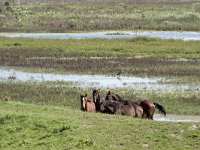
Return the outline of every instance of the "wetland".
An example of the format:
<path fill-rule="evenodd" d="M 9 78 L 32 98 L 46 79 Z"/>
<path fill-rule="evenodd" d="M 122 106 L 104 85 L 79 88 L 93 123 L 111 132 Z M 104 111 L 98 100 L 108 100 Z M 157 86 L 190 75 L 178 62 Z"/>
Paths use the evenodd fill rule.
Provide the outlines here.
<path fill-rule="evenodd" d="M 3 0 L 0 4 L 0 105 L 0 149 L 85 149 L 89 150 L 100 149 L 129 149 L 133 150 L 144 149 L 185 149 L 189 150 L 199 149 L 200 141 L 200 55 L 200 45 L 199 36 L 200 24 L 200 5 L 198 0 L 166 0 L 162 1 L 152 0 L 128 0 L 124 1 L 108 0 L 64 0 L 60 1 L 46 0 L 30 0 L 26 1 L 18 0 Z M 155 111 L 154 121 L 107 114 L 81 112 L 80 107 L 80 94 L 88 94 L 88 98 L 92 101 L 92 89 L 100 89 L 100 95 L 103 99 L 108 91 L 112 91 L 118 94 L 126 100 L 134 101 L 149 99 L 165 107 L 167 114 L 166 118 Z"/>

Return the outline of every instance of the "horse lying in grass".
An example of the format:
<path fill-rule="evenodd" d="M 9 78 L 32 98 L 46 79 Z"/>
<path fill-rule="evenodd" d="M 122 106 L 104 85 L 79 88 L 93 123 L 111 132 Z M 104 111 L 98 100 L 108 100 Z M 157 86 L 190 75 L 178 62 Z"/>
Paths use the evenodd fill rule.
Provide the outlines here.
<path fill-rule="evenodd" d="M 142 118 L 143 116 L 143 110 L 141 106 L 135 105 L 125 105 L 119 102 L 115 101 L 101 101 L 100 109 L 102 113 L 105 113 L 119 115 L 124 115 L 133 117 L 138 118 Z"/>
<path fill-rule="evenodd" d="M 123 103 L 115 101 L 105 101 L 102 99 L 101 99 L 100 95 L 100 91 L 98 90 L 93 90 L 92 94 L 93 96 L 93 101 L 95 104 L 97 112 L 108 113 L 108 114 L 125 115 L 135 117 L 142 118 L 143 116 L 143 111 L 142 107 L 139 106 L 134 104 L 130 105 L 124 105 Z"/>
<path fill-rule="evenodd" d="M 122 103 L 126 105 L 137 105 L 142 107 L 143 109 L 143 118 L 152 119 L 153 121 L 153 116 L 156 108 L 162 113 L 166 116 L 166 112 L 164 108 L 164 107 L 159 104 L 147 99 L 136 102 L 132 102 L 125 100 L 121 97 L 118 95 L 114 93 L 109 91 L 107 94 L 105 99 L 109 101 L 110 100 L 117 101 Z"/>
<path fill-rule="evenodd" d="M 83 111 L 92 112 L 96 112 L 96 108 L 94 103 L 90 100 L 88 100 L 87 95 L 87 94 L 83 95 L 80 95 L 81 105 L 81 110 Z"/>

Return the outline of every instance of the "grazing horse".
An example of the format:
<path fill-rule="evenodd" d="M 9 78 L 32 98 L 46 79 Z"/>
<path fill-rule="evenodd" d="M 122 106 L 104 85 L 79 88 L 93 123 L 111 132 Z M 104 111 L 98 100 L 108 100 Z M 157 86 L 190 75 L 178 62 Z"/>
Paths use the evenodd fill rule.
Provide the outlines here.
<path fill-rule="evenodd" d="M 83 111 L 92 112 L 96 112 L 96 108 L 94 103 L 92 101 L 88 100 L 87 95 L 87 94 L 83 95 L 80 95 L 81 105 L 81 110 Z"/>
<path fill-rule="evenodd" d="M 153 121 L 153 116 L 156 108 L 162 113 L 166 116 L 166 112 L 164 108 L 164 107 L 159 104 L 147 99 L 143 100 L 141 100 L 137 102 L 133 102 L 134 105 L 135 104 L 136 104 L 142 107 L 144 112 L 143 117 L 146 117 L 148 119 L 152 119 Z M 129 102 L 118 95 L 114 93 L 109 91 L 107 94 L 105 99 L 108 100 L 112 100 L 121 102 L 126 103 L 133 103 L 131 102 Z"/>
<path fill-rule="evenodd" d="M 118 115 L 124 115 L 140 118 L 144 117 L 143 116 L 143 110 L 141 106 L 135 105 L 124 105 L 123 103 L 115 101 L 101 101 L 101 103 L 100 108 L 101 112 L 106 113 Z"/>

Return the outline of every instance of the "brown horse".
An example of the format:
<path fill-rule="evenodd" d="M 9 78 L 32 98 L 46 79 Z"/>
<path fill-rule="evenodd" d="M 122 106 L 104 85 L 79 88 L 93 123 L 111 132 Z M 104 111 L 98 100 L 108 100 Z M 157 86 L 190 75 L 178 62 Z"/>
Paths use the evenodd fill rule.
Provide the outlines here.
<path fill-rule="evenodd" d="M 115 101 L 101 101 L 101 103 L 100 108 L 101 112 L 106 113 L 118 115 L 124 115 L 140 118 L 144 117 L 143 116 L 143 110 L 141 106 L 135 105 L 124 105 L 123 103 Z"/>
<path fill-rule="evenodd" d="M 94 103 L 92 101 L 88 100 L 87 95 L 87 94 L 83 95 L 80 95 L 81 105 L 81 110 L 83 111 L 92 112 L 96 112 L 96 108 Z"/>
<path fill-rule="evenodd" d="M 100 90 L 98 89 L 94 89 L 92 93 L 93 97 L 93 101 L 95 104 L 97 113 L 98 112 L 100 112 L 100 107 L 101 103 L 100 105 L 101 101 L 103 101 L 100 96 Z"/>
<path fill-rule="evenodd" d="M 105 99 L 108 100 L 112 100 L 122 102 L 126 104 L 126 103 L 131 104 L 135 104 L 142 107 L 144 112 L 143 117 L 146 117 L 148 119 L 152 119 L 153 121 L 153 116 L 156 108 L 162 113 L 166 116 L 166 112 L 164 108 L 164 107 L 159 104 L 147 99 L 138 101 L 139 102 L 130 102 L 126 100 L 125 100 L 121 97 L 118 95 L 114 93 L 109 91 L 107 94 Z"/>

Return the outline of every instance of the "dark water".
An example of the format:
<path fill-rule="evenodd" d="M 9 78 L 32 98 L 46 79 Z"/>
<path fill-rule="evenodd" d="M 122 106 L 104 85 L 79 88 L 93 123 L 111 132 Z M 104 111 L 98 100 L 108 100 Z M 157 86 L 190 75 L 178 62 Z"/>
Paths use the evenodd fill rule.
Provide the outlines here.
<path fill-rule="evenodd" d="M 19 37 L 28 38 L 39 38 L 58 39 L 82 39 L 101 38 L 105 39 L 120 38 L 132 38 L 140 36 L 152 37 L 156 38 L 167 39 L 172 39 L 191 40 L 200 40 L 200 32 L 160 32 L 154 31 L 150 32 L 144 31 L 146 32 L 141 32 L 123 31 L 110 31 L 108 32 L 100 32 L 82 33 L 0 33 L 0 36 L 12 37 L 13 38 Z"/>

